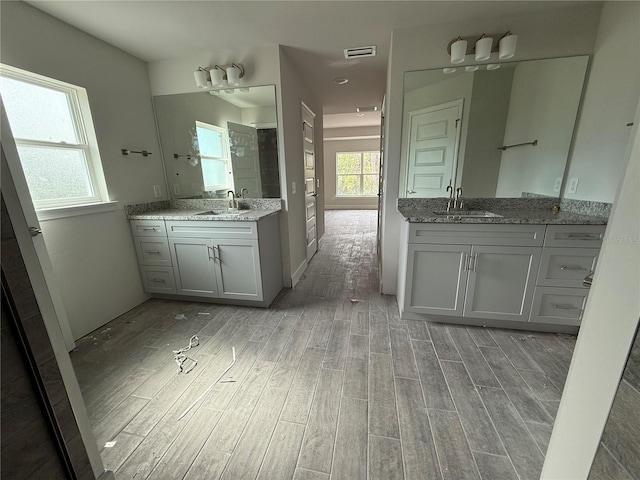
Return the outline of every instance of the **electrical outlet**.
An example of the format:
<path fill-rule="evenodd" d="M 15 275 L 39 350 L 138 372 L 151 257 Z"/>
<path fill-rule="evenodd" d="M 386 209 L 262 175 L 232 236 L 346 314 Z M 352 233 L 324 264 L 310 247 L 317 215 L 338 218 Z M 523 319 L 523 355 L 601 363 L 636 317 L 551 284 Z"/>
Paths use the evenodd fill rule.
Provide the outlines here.
<path fill-rule="evenodd" d="M 160 198 L 162 195 L 161 189 L 160 185 L 154 185 L 153 187 L 155 198 Z"/>
<path fill-rule="evenodd" d="M 556 193 L 559 193 L 561 189 L 562 181 L 562 177 L 557 177 L 555 180 L 553 191 Z"/>
<path fill-rule="evenodd" d="M 578 186 L 579 180 L 578 176 L 570 179 L 568 187 L 568 193 L 571 194 L 576 194 Z"/>
<path fill-rule="evenodd" d="M 178 184 L 174 184 L 173 186 L 173 190 L 175 195 L 179 195 L 180 193 L 180 185 Z"/>
<path fill-rule="evenodd" d="M 296 187 L 296 183 L 294 182 L 292 182 L 291 187 L 291 192 L 292 194 L 296 194 L 297 191 Z"/>

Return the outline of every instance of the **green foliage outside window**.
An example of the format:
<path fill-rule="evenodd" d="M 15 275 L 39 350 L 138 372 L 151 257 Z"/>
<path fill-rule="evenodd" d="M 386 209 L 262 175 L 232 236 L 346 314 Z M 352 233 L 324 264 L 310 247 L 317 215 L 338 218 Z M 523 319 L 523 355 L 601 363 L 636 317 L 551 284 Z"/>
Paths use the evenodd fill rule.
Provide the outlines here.
<path fill-rule="evenodd" d="M 336 195 L 341 196 L 360 197 L 375 196 L 378 192 L 380 160 L 380 152 L 342 152 L 336 154 Z"/>

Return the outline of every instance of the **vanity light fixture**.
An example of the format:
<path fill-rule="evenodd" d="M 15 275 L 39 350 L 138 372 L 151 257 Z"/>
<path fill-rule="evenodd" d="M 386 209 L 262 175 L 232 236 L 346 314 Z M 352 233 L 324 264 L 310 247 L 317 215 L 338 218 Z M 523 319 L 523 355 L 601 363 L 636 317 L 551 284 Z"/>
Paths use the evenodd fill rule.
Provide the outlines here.
<path fill-rule="evenodd" d="M 445 67 L 447 68 L 443 68 L 443 73 L 448 74 L 455 73 L 457 69 L 455 68 Z"/>
<path fill-rule="evenodd" d="M 229 86 L 236 86 L 240 85 L 240 79 L 243 78 L 245 71 L 242 65 L 234 63 L 227 65 L 215 65 L 211 67 L 199 67 L 194 73 L 195 83 L 198 88 L 215 88 Z"/>
<path fill-rule="evenodd" d="M 465 71 L 469 72 L 473 72 L 478 70 L 479 68 L 479 66 L 477 65 L 470 65 L 472 66 L 467 66 L 465 67 Z"/>
<path fill-rule="evenodd" d="M 483 34 L 478 37 L 463 37 L 459 36 L 450 42 L 447 49 L 450 55 L 450 60 L 452 64 L 459 64 L 464 63 L 468 55 L 474 55 L 475 61 L 484 61 L 489 60 L 493 52 L 497 52 L 499 60 L 505 60 L 511 58 L 515 55 L 516 47 L 518 36 L 508 31 L 503 35 L 497 34 Z"/>
<path fill-rule="evenodd" d="M 490 71 L 492 70 L 496 70 L 500 68 L 500 65 L 498 64 L 487 64 L 486 69 Z"/>
<path fill-rule="evenodd" d="M 347 83 L 348 83 L 349 80 L 346 78 L 335 78 L 333 81 L 334 84 L 339 85 L 343 85 Z"/>

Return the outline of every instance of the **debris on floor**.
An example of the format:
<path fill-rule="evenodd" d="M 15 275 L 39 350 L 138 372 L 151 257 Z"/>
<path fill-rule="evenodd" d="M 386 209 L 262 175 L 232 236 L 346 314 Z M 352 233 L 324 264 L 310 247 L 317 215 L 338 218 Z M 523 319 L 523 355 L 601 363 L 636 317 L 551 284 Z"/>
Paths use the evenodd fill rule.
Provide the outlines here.
<path fill-rule="evenodd" d="M 194 335 L 190 338 L 188 346 L 177 350 L 173 350 L 174 359 L 178 365 L 178 369 L 177 373 L 183 373 L 187 374 L 194 369 L 197 365 L 197 361 L 190 357 L 184 353 L 190 350 L 190 349 L 199 345 L 199 341 L 198 336 Z M 187 364 L 185 367 L 185 362 Z"/>
<path fill-rule="evenodd" d="M 232 361 L 229 366 L 225 369 L 215 382 L 214 382 L 188 407 L 177 419 L 178 421 L 188 414 L 191 409 L 198 403 L 205 398 L 207 394 L 211 391 L 216 384 L 220 383 L 222 379 L 231 368 L 232 368 L 236 361 L 236 356 L 235 347 L 232 347 Z"/>
<path fill-rule="evenodd" d="M 186 320 L 186 316 L 183 314 L 178 314 L 175 316 L 175 320 Z"/>
<path fill-rule="evenodd" d="M 199 312 L 198 315 L 210 315 L 210 313 L 208 312 Z"/>
<path fill-rule="evenodd" d="M 359 303 L 359 300 L 355 298 L 351 298 L 350 301 L 355 304 L 355 303 Z"/>
<path fill-rule="evenodd" d="M 531 335 L 527 335 L 526 337 L 519 337 L 519 340 L 522 341 L 526 341 L 528 339 L 535 339 L 535 336 Z"/>
<path fill-rule="evenodd" d="M 116 441 L 110 441 L 105 443 L 104 448 L 111 448 L 115 446 L 116 445 Z"/>

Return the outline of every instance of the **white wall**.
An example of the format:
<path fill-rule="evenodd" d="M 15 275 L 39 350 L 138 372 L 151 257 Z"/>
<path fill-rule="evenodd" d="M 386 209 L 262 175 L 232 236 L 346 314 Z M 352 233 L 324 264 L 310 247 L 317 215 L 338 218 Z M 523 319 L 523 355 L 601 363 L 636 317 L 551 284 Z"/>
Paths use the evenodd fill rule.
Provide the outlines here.
<path fill-rule="evenodd" d="M 90 102 L 97 138 L 110 199 L 120 202 L 120 208 L 116 211 L 42 222 L 42 229 L 75 339 L 84 335 L 149 298 L 143 292 L 130 230 L 122 208 L 123 204 L 154 200 L 153 185 L 161 185 L 166 199 L 165 184 L 153 114 L 147 69 L 145 63 L 22 2 L 2 2 L 0 55 L 3 63 L 86 88 Z M 152 156 L 121 155 L 120 148 L 152 151 Z"/>
<path fill-rule="evenodd" d="M 378 197 L 355 198 L 341 197 L 336 197 L 336 153 L 344 152 L 380 151 L 379 125 L 369 127 L 343 128 L 324 129 L 324 175 L 325 179 L 323 193 L 325 197 L 325 209 L 378 209 Z M 379 138 L 358 138 L 361 137 L 375 137 Z M 344 140 L 339 137 L 346 137 Z"/>
<path fill-rule="evenodd" d="M 288 257 L 284 261 L 289 273 L 288 279 L 306 263 L 306 227 L 302 125 L 302 101 L 316 114 L 314 125 L 314 138 L 316 165 L 316 175 L 320 180 L 321 187 L 318 191 L 317 204 L 317 239 L 321 238 L 324 232 L 324 196 L 322 192 L 324 184 L 322 134 L 323 130 L 322 119 L 322 108 L 312 94 L 286 53 L 283 46 L 280 50 L 280 74 L 281 88 L 278 93 L 278 104 L 281 108 L 282 115 L 279 119 L 279 127 L 284 135 L 284 172 L 281 164 L 281 180 L 284 179 L 284 187 L 282 193 L 288 222 L 283 239 L 288 245 Z M 296 194 L 292 190 L 292 182 L 296 183 Z"/>
<path fill-rule="evenodd" d="M 618 183 L 624 171 L 624 154 L 631 130 L 627 124 L 633 121 L 634 109 L 640 95 L 640 2 L 605 2 L 603 8 L 581 113 L 566 180 L 576 177 L 579 181 L 577 193 L 572 195 L 565 191 L 563 197 L 606 202 L 613 202 Z"/>
<path fill-rule="evenodd" d="M 511 17 L 495 17 L 491 19 L 476 19 L 472 21 L 395 30 L 393 34 L 387 78 L 385 125 L 385 186 L 382 241 L 382 291 L 392 295 L 396 290 L 398 247 L 398 233 L 402 219 L 397 210 L 401 144 L 403 81 L 404 72 L 408 71 L 449 66 L 450 62 L 445 46 L 456 36 L 485 32 L 498 32 L 510 30 L 519 35 L 519 43 L 514 61 L 529 59 L 578 55 L 592 53 L 597 30 L 601 5 L 596 3 L 577 5 L 554 11 L 552 15 L 542 13 Z"/>
<path fill-rule="evenodd" d="M 555 178 L 563 176 L 573 134 L 588 58 L 584 56 L 580 57 L 547 60 L 542 62 L 520 64 L 515 68 L 504 140 L 504 145 L 510 145 L 538 140 L 538 146 L 525 146 L 509 149 L 502 152 L 496 196 L 503 197 L 520 197 L 523 192 L 529 192 L 550 196 L 554 195 Z"/>
<path fill-rule="evenodd" d="M 546 480 L 587 478 L 622 375 L 638 324 L 640 315 L 640 218 L 640 131 L 636 125 L 632 131 L 631 144 L 624 147 L 631 153 L 623 154 L 620 163 L 625 164 L 630 159 L 607 228 L 592 286 L 589 296 L 546 457 L 541 477 Z M 640 121 L 640 104 L 636 103 L 635 122 Z"/>

